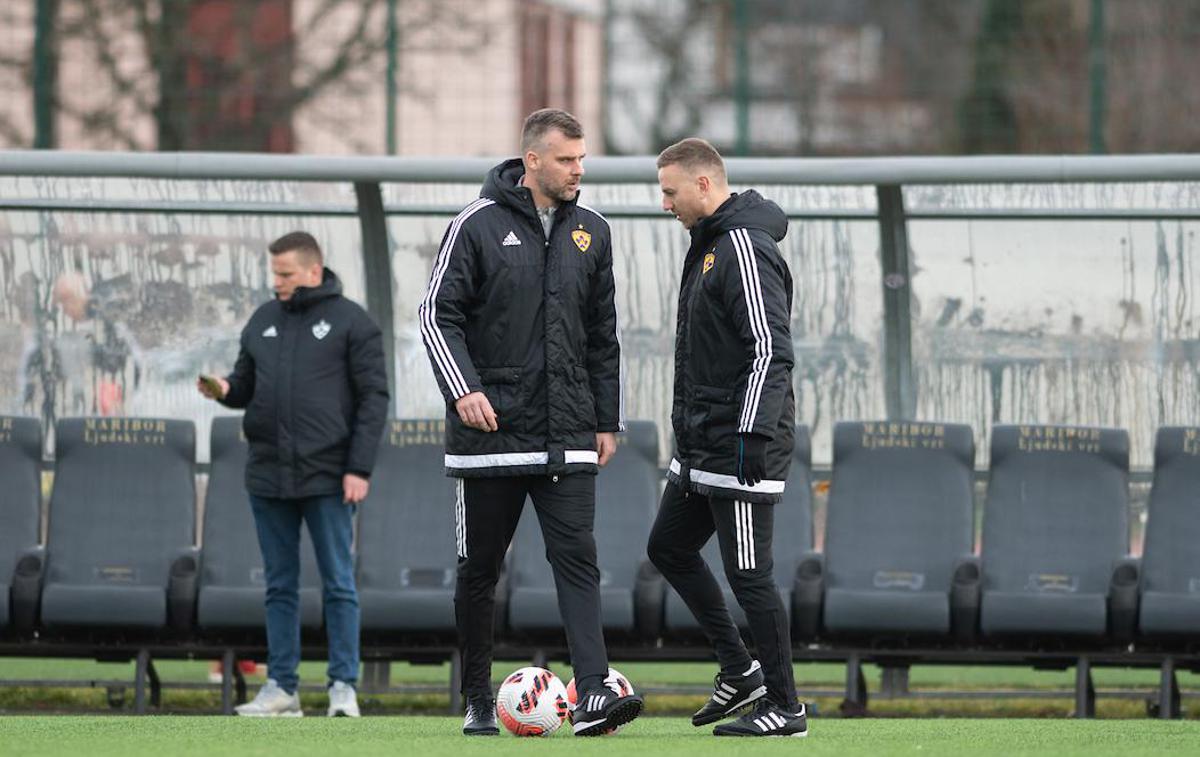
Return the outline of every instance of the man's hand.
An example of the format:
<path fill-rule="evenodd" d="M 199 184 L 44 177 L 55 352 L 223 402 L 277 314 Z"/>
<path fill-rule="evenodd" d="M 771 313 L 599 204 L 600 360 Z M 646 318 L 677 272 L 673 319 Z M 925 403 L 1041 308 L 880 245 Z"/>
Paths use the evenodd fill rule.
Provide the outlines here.
<path fill-rule="evenodd" d="M 366 479 L 351 473 L 346 473 L 343 478 L 344 503 L 349 504 L 356 505 L 362 502 L 367 496 L 369 489 L 369 481 Z"/>
<path fill-rule="evenodd" d="M 485 432 L 493 432 L 498 430 L 497 416 L 485 394 L 481 392 L 472 392 L 458 399 L 454 405 L 462 422 L 469 427 Z"/>
<path fill-rule="evenodd" d="M 229 383 L 223 378 L 207 376 L 202 376 L 197 379 L 197 387 L 202 396 L 214 400 L 219 400 L 225 397 L 229 391 Z M 220 387 L 220 394 L 215 393 L 213 383 Z"/>
<path fill-rule="evenodd" d="M 739 483 L 753 487 L 766 477 L 766 464 L 765 455 L 768 439 L 761 435 L 750 433 L 738 434 L 737 445 L 737 479 Z"/>
<path fill-rule="evenodd" d="M 601 432 L 596 434 L 596 446 L 598 454 L 598 463 L 600 467 L 605 466 L 614 454 L 617 446 L 615 433 L 610 432 Z"/>

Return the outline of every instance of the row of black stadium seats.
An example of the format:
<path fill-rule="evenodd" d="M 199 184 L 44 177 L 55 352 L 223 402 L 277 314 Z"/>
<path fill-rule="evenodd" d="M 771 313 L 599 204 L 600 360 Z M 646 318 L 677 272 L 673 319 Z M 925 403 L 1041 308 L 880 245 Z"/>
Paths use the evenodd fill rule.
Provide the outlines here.
<path fill-rule="evenodd" d="M 1200 484 L 1200 429 L 1163 427 L 1156 439 L 1156 460 L 1143 559 L 1129 557 L 1129 439 L 1124 430 L 1080 427 L 1000 425 L 992 430 L 989 486 L 983 515 L 981 556 L 975 556 L 974 437 L 969 425 L 931 423 L 837 423 L 834 432 L 834 457 L 822 553 L 813 552 L 807 432 L 800 428 L 788 496 L 776 512 L 774 575 L 785 606 L 790 608 L 795 640 L 955 644 L 994 643 L 1127 644 L 1136 638 L 1143 643 L 1197 646 L 1200 636 L 1200 512 L 1194 494 Z M 665 625 L 668 631 L 695 624 L 679 597 L 668 599 Z M 719 566 L 714 542 L 705 549 L 710 565 Z M 737 607 L 731 591 L 718 570 L 730 607 Z"/>
<path fill-rule="evenodd" d="M 1200 484 L 1200 442 L 1196 429 L 1160 429 L 1143 559 L 1129 558 L 1128 435 L 1122 430 L 1055 426 L 998 426 L 994 428 L 981 557 L 974 556 L 973 435 L 969 427 L 955 424 L 841 423 L 835 428 L 833 471 L 823 553 L 814 553 L 808 430 L 800 427 L 786 498 L 777 509 L 774 574 L 798 640 L 893 639 L 973 644 L 980 630 L 988 640 L 1157 641 L 1195 645 L 1200 624 L 1200 512 L 1194 494 Z M 148 419 L 65 419 L 56 426 L 56 474 L 46 549 L 36 548 L 40 427 L 33 419 L 0 418 L 0 580 L 11 579 L 11 604 L 0 601 L 0 629 L 106 627 L 218 631 L 261 628 L 263 580 L 251 515 L 242 484 L 245 447 L 236 418 L 214 420 L 203 554 L 193 548 L 194 427 L 187 421 Z M 453 482 L 442 475 L 441 421 L 394 421 L 385 434 L 370 497 L 359 513 L 357 569 L 364 632 L 451 633 L 454 623 Z M 692 616 L 644 560 L 644 548 L 661 486 L 655 425 L 634 421 L 620 443 L 627 448 L 598 479 L 596 528 L 605 629 L 645 640 L 683 638 L 696 630 Z M 556 597 L 531 507 L 519 525 L 500 598 L 512 634 L 561 633 Z M 306 628 L 321 625 L 320 592 L 311 546 L 304 547 L 301 611 Z M 704 552 L 736 609 L 712 541 Z"/>
<path fill-rule="evenodd" d="M 40 629 L 68 634 L 80 630 L 225 632 L 262 629 L 264 577 L 251 510 L 243 484 L 247 449 L 238 418 L 215 418 L 211 433 L 211 462 L 202 527 L 203 549 L 195 549 L 195 428 L 190 421 L 140 418 L 76 418 L 60 420 L 55 429 L 55 476 L 46 546 L 36 547 L 39 521 L 41 430 L 35 418 L 0 418 L 0 471 L 6 483 L 0 499 L 0 633 Z M 399 420 L 391 422 L 382 441 L 370 496 L 359 511 L 356 568 L 364 632 L 449 632 L 454 628 L 454 482 L 443 475 L 442 420 Z M 618 444 L 635 447 L 635 454 L 624 454 L 598 486 L 602 501 L 622 504 L 605 510 L 604 524 L 627 523 L 644 541 L 657 499 L 657 433 L 653 424 L 636 423 Z M 501 605 L 512 599 L 515 627 L 560 628 L 548 571 L 535 566 L 545 553 L 532 514 L 522 518 L 510 560 Z M 636 628 L 632 599 L 621 591 L 640 573 L 614 560 L 602 567 L 605 617 L 610 626 Z M 300 606 L 302 627 L 313 631 L 322 625 L 321 587 L 314 553 L 306 532 L 302 541 Z M 596 534 L 602 552 L 615 553 L 632 544 L 611 527 Z M 660 598 L 662 579 L 654 578 Z"/>

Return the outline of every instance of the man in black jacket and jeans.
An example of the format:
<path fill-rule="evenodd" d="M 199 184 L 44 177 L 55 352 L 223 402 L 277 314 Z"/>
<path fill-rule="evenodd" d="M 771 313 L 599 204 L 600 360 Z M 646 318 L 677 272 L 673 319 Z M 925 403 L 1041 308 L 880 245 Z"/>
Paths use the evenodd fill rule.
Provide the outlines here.
<path fill-rule="evenodd" d="M 300 655 L 300 628 L 298 606 L 300 521 L 308 524 L 323 582 L 323 600 L 329 647 L 329 716 L 359 716 L 355 692 L 359 663 L 359 612 L 351 552 L 353 517 L 357 505 L 366 498 L 389 400 L 380 329 L 360 306 L 342 296 L 342 284 L 325 265 L 318 242 L 308 233 L 294 231 L 269 245 L 276 298 L 258 308 L 242 332 L 240 350 L 233 372 L 225 378 L 202 377 L 197 384 L 201 393 L 231 408 L 245 408 L 243 427 L 249 446 L 246 479 L 265 569 L 269 680 L 253 701 L 237 708 L 239 716 L 300 716 L 297 669 Z"/>
<path fill-rule="evenodd" d="M 527 496 L 531 498 L 542 529 L 579 692 L 579 704 L 570 714 L 576 735 L 598 735 L 639 715 L 642 698 L 622 695 L 605 685 L 608 667 L 600 617 L 599 578 L 594 537 L 595 475 L 616 450 L 615 432 L 623 430 L 623 404 L 609 224 L 601 215 L 577 201 L 585 148 L 580 123 L 564 110 L 544 109 L 529 115 L 522 130 L 522 157 L 505 161 L 490 172 L 479 199 L 467 206 L 449 226 L 433 266 L 426 294 L 419 308 L 422 337 L 447 404 L 446 473 L 459 479 L 455 506 L 458 571 L 455 602 L 467 711 L 463 732 L 469 735 L 497 734 L 490 680 L 493 640 L 494 593 L 500 570 Z"/>
<path fill-rule="evenodd" d="M 709 143 L 692 137 L 665 149 L 657 160 L 663 204 L 691 233 L 691 244 L 683 265 L 677 319 L 675 379 L 672 418 L 677 450 L 647 550 L 651 560 L 685 601 L 714 647 L 720 666 L 710 701 L 692 717 L 695 726 L 716 722 L 753 703 L 755 708 L 737 720 L 714 728 L 716 736 L 806 736 L 805 707 L 796 700 L 788 619 L 773 580 L 772 544 L 774 507 L 784 491 L 794 438 L 793 349 L 789 328 L 793 281 L 776 244 L 786 235 L 787 219 L 781 208 L 751 190 L 734 195 L 728 188 L 723 159 Z M 759 659 L 751 658 L 725 605 L 723 594 L 699 551 L 716 532 L 727 578 L 745 614 Z"/>

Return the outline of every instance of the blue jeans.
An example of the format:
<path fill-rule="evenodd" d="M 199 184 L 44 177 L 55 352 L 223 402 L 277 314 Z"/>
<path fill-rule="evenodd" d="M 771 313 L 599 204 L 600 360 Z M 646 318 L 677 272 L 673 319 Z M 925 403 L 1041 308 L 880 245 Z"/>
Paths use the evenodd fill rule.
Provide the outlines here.
<path fill-rule="evenodd" d="M 344 503 L 340 494 L 292 499 L 269 498 L 250 495 L 267 584 L 265 601 L 268 648 L 268 675 L 288 692 L 296 692 L 301 648 L 299 611 L 300 529 L 302 519 L 308 525 L 323 583 L 323 603 L 329 653 L 328 676 L 330 682 L 342 681 L 353 686 L 357 681 L 359 665 L 359 608 L 351 549 L 355 507 Z"/>

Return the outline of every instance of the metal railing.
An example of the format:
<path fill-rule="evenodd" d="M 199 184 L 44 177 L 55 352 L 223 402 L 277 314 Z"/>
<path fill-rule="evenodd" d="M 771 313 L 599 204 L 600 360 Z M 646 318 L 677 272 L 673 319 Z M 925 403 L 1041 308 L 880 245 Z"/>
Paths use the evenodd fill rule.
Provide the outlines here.
<path fill-rule="evenodd" d="M 912 262 L 909 243 L 909 223 L 915 220 L 1063 220 L 1200 219 L 1200 206 L 1184 208 L 994 208 L 906 209 L 903 187 L 927 184 L 950 184 L 1200 182 L 1200 155 L 1131 156 L 914 157 L 811 159 L 729 159 L 727 165 L 731 180 L 738 185 L 854 185 L 874 187 L 876 209 L 788 209 L 792 219 L 873 221 L 878 224 L 883 302 L 882 356 L 886 411 L 888 419 L 914 419 L 917 409 L 912 338 Z M 499 159 L 298 156 L 207 153 L 128 153 L 49 151 L 0 151 L 0 175 L 38 177 L 111 177 L 189 180 L 332 181 L 353 183 L 355 202 L 342 205 L 274 203 L 0 197 L 0 211 L 80 211 L 110 213 L 256 214 L 260 215 L 357 217 L 361 226 L 367 308 L 383 329 L 389 375 L 395 371 L 394 316 L 387 217 L 410 215 L 453 215 L 461 208 L 453 205 L 385 206 L 381 186 L 391 183 L 478 183 Z M 598 157 L 587 159 L 587 184 L 653 184 L 657 181 L 653 157 Z M 653 218 L 662 215 L 655 207 L 603 207 L 598 209 L 616 218 Z"/>

